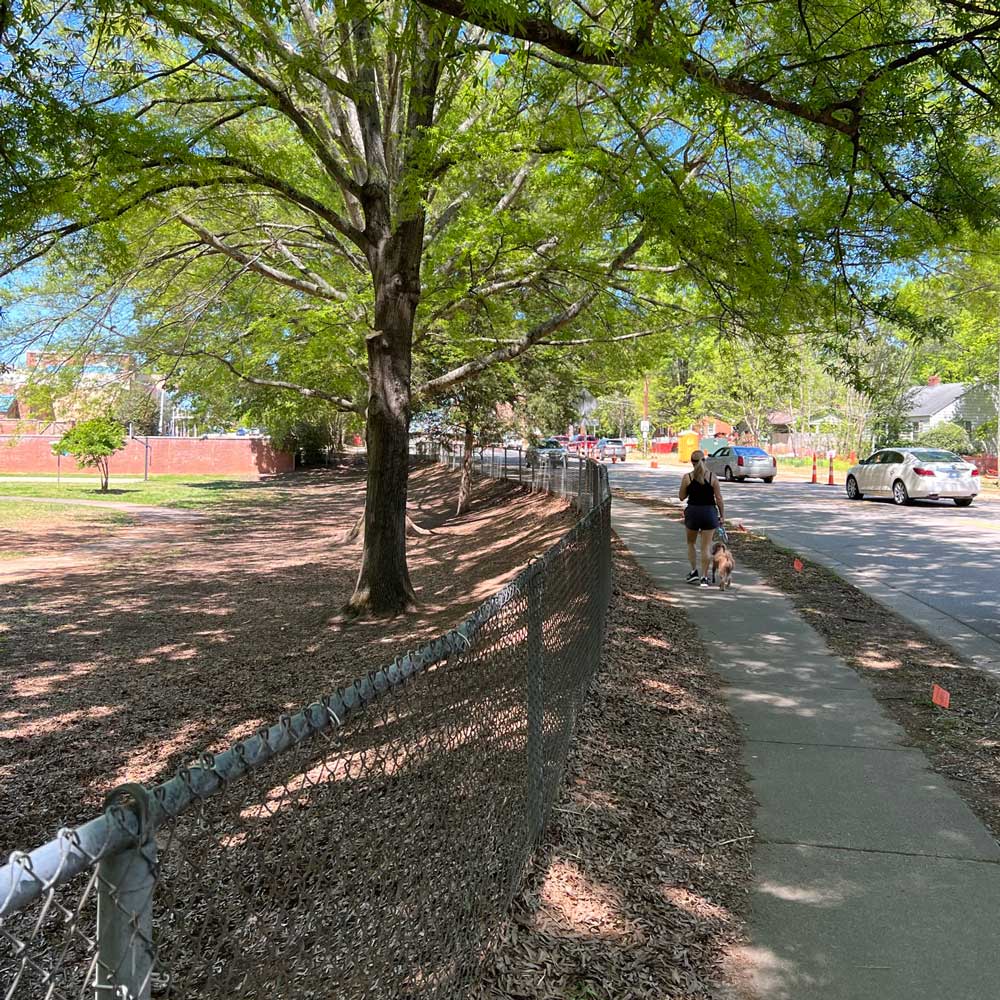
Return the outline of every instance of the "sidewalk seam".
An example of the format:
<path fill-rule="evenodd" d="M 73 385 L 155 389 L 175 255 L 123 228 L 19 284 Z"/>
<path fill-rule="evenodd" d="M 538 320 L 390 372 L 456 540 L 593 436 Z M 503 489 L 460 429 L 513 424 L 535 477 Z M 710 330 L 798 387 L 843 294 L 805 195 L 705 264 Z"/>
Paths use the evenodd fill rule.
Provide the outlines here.
<path fill-rule="evenodd" d="M 994 860 L 982 858 L 970 858 L 957 855 L 891 850 L 878 850 L 870 848 L 858 848 L 841 845 L 810 842 L 788 841 L 762 838 L 758 836 L 756 840 L 757 843 L 775 846 L 804 847 L 826 850 L 841 851 L 859 854 L 882 855 L 956 861 L 977 864 L 1000 866 L 1000 860 Z"/>
<path fill-rule="evenodd" d="M 797 741 L 772 739 L 757 739 L 745 737 L 743 742 L 747 745 L 757 744 L 827 748 L 834 749 L 859 750 L 868 752 L 873 751 L 902 752 L 915 750 L 920 751 L 919 747 L 913 744 L 890 747 L 875 745 L 835 744 L 795 740 Z"/>

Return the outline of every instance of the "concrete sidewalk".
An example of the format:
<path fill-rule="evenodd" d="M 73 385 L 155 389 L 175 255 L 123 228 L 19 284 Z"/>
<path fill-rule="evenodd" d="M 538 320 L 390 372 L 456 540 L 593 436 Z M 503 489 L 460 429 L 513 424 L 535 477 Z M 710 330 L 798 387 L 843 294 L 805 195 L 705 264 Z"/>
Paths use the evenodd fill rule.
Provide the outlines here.
<path fill-rule="evenodd" d="M 790 601 L 748 570 L 738 566 L 731 591 L 692 587 L 683 582 L 688 569 L 682 526 L 642 507 L 615 499 L 612 517 L 614 529 L 657 584 L 677 597 L 699 632 L 717 672 L 726 680 L 729 704 L 745 731 L 745 760 L 758 806 L 750 946 L 744 953 L 748 985 L 764 1000 L 981 1000 L 1000 995 L 995 957 L 1000 951 L 1000 851 L 994 839 L 943 778 L 931 771 L 922 752 L 907 745 L 905 733 L 883 713 L 858 675 L 828 650 L 822 638 L 799 617 Z"/>

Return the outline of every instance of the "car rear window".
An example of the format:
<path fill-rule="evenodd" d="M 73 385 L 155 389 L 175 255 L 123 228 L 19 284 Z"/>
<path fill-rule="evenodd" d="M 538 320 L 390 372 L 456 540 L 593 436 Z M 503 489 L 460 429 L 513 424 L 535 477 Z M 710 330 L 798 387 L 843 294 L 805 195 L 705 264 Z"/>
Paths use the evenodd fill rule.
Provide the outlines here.
<path fill-rule="evenodd" d="M 611 439 L 607 439 L 606 444 L 610 445 L 621 446 L 624 444 L 623 439 L 617 439 L 613 438 Z"/>
<path fill-rule="evenodd" d="M 739 455 L 746 457 L 768 457 L 768 453 L 759 447 L 748 447 L 743 446 L 734 448 L 734 451 Z"/>
<path fill-rule="evenodd" d="M 952 452 L 943 450 L 921 449 L 914 449 L 910 452 L 918 461 L 932 463 L 961 463 L 965 460 L 960 456 Z"/>
<path fill-rule="evenodd" d="M 545 439 L 541 441 L 539 447 L 546 448 L 552 448 L 561 447 L 561 443 L 555 439 L 551 438 L 549 439 Z"/>

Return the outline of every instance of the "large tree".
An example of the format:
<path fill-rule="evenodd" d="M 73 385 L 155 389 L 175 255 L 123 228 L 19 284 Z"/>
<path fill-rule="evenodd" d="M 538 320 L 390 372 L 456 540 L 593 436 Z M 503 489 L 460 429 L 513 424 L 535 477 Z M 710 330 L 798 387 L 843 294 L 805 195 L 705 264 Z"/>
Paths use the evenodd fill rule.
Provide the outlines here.
<path fill-rule="evenodd" d="M 585 5 L 557 4 L 541 16 L 499 2 L 217 2 L 213 0 L 37 0 L 5 6 L 0 22 L 8 94 L 0 110 L 0 272 L 46 263 L 51 292 L 64 300 L 70 282 L 93 316 L 89 331 L 120 330 L 111 301 L 132 313 L 145 354 L 179 380 L 198 378 L 194 363 L 253 386 L 304 395 L 366 416 L 370 462 L 364 548 L 354 607 L 395 612 L 412 602 L 405 550 L 407 431 L 412 402 L 450 393 L 463 381 L 542 345 L 642 336 L 702 322 L 764 335 L 804 321 L 801 282 L 834 280 L 883 261 L 902 235 L 901 253 L 928 240 L 925 220 L 957 209 L 980 222 L 996 213 L 987 184 L 993 57 L 980 51 L 997 29 L 978 8 L 917 26 L 905 11 L 855 11 L 848 5 L 611 4 L 594 16 Z M 413 353 L 438 340 L 459 348 L 456 364 L 412 386 Z"/>

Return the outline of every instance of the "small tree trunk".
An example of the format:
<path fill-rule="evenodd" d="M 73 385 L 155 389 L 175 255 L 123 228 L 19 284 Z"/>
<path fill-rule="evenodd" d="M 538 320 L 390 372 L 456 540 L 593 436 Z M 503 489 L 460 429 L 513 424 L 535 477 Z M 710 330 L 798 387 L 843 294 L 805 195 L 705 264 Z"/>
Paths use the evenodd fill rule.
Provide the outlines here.
<path fill-rule="evenodd" d="M 109 476 L 109 463 L 107 459 L 99 460 L 98 464 L 101 480 L 101 492 L 105 493 L 108 492 Z"/>
<path fill-rule="evenodd" d="M 456 513 L 460 515 L 465 513 L 469 509 L 472 490 L 472 482 L 474 431 L 471 421 L 466 421 L 464 429 L 464 450 Z"/>

